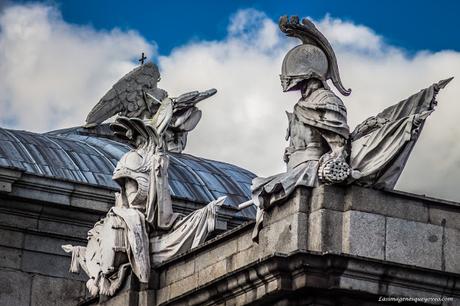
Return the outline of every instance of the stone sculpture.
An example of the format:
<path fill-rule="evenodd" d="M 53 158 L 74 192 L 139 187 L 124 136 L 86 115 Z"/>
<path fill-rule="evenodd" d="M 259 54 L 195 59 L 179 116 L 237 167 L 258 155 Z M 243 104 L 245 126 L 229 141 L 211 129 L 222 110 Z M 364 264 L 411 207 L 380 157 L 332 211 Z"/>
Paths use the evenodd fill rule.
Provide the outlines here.
<path fill-rule="evenodd" d="M 176 111 L 191 101 L 190 97 L 174 100 L 164 96 L 152 118 L 145 119 L 118 117 L 111 127 L 115 134 L 130 142 L 134 148 L 120 159 L 114 171 L 113 178 L 120 186 L 120 192 L 116 194 L 115 207 L 111 208 L 104 219 L 100 220 L 88 233 L 88 243 L 86 247 L 65 245 L 64 250 L 72 253 L 71 272 L 78 272 L 79 265 L 90 278 L 87 283 L 87 287 L 92 295 L 100 294 L 112 296 L 121 285 L 130 268 L 140 281 L 144 283 L 149 282 L 151 266 L 196 246 L 205 240 L 208 234 L 214 230 L 217 208 L 224 202 L 225 197 L 220 198 L 186 216 L 181 215 L 173 212 L 171 196 L 169 191 L 168 170 L 169 160 L 167 152 L 168 144 L 167 132 L 174 120 L 181 120 L 174 115 Z M 196 100 L 197 95 L 193 94 Z"/>
<path fill-rule="evenodd" d="M 297 186 L 315 187 L 320 183 L 319 179 L 327 183 L 345 182 L 350 172 L 347 160 L 347 153 L 346 146 L 349 135 L 349 128 L 347 124 L 347 112 L 345 106 L 339 97 L 328 87 L 327 80 L 331 80 L 341 94 L 349 95 L 351 91 L 344 88 L 341 82 L 334 52 L 328 41 L 307 18 L 300 24 L 296 16 L 288 20 L 286 15 L 280 19 L 280 29 L 288 36 L 299 38 L 303 43 L 290 50 L 285 57 L 282 65 L 281 82 L 283 91 L 300 91 L 301 97 L 295 106 L 293 113 L 288 113 L 289 125 L 286 137 L 290 142 L 285 151 L 284 158 L 287 165 L 287 172 L 265 178 L 256 178 L 253 182 L 253 202 L 258 207 L 257 222 L 253 237 L 256 241 L 258 235 L 258 231 L 262 225 L 264 210 L 289 196 Z M 322 176 L 317 176 L 320 170 Z"/>
<path fill-rule="evenodd" d="M 290 196 L 297 186 L 315 187 L 321 184 L 357 184 L 377 188 L 393 188 L 402 171 L 422 129 L 424 121 L 434 109 L 436 95 L 452 78 L 440 82 L 386 109 L 376 116 L 368 119 L 361 124 L 351 133 L 347 124 L 347 110 L 340 98 L 330 89 L 327 81 L 331 80 L 336 89 L 343 95 L 349 96 L 351 89 L 345 89 L 340 78 L 337 61 L 333 49 L 328 41 L 308 19 L 303 19 L 301 24 L 296 16 L 289 18 L 283 15 L 279 22 L 279 27 L 287 36 L 298 38 L 303 42 L 289 51 L 284 58 L 280 75 L 283 91 L 300 91 L 301 97 L 296 104 L 292 113 L 287 112 L 289 125 L 286 137 L 290 145 L 285 149 L 284 160 L 287 165 L 287 171 L 267 178 L 254 178 L 252 186 L 252 200 L 241 204 L 240 209 L 254 203 L 258 208 L 253 238 L 257 242 L 259 231 L 263 224 L 263 217 L 266 210 Z"/>
<path fill-rule="evenodd" d="M 160 80 L 160 74 L 157 66 L 151 62 L 149 62 L 136 68 L 127 74 L 116 83 L 101 99 L 94 107 L 88 115 L 86 119 L 86 128 L 92 128 L 102 123 L 117 114 L 126 117 L 131 118 L 150 119 L 155 115 L 160 106 L 160 101 L 163 101 L 169 95 L 166 91 L 157 87 L 157 85 Z M 176 98 L 172 98 L 175 102 L 171 121 L 164 135 L 166 142 L 168 151 L 178 153 L 182 152 L 186 145 L 188 132 L 194 129 L 200 120 L 202 113 L 196 106 L 197 103 L 214 95 L 217 91 L 214 89 L 210 89 L 203 92 L 194 91 L 183 94 Z"/>

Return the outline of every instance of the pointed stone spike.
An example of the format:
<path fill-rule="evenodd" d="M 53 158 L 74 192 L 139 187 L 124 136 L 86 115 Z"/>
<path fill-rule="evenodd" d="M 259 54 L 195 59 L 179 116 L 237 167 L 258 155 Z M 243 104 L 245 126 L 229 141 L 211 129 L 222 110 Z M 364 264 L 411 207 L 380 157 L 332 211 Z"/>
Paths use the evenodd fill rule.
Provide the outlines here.
<path fill-rule="evenodd" d="M 444 86 L 448 86 L 446 85 L 451 82 L 454 78 L 455 77 L 451 77 L 440 81 L 436 84 L 439 89 L 442 89 L 446 87 Z"/>

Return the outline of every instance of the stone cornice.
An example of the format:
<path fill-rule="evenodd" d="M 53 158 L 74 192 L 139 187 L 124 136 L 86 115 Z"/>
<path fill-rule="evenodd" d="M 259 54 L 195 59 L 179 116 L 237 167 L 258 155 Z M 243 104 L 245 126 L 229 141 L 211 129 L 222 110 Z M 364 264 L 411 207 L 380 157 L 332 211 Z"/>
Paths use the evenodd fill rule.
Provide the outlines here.
<path fill-rule="evenodd" d="M 214 280 L 159 305 L 211 305 L 237 302 L 239 296 L 245 295 L 245 302 L 249 303 L 248 297 L 252 296 L 259 303 L 269 303 L 288 294 L 306 292 L 314 290 L 317 294 L 323 290 L 329 294 L 336 294 L 337 298 L 344 297 L 358 293 L 365 295 L 370 302 L 377 302 L 379 296 L 448 297 L 460 298 L 460 274 L 441 272 L 428 269 L 343 254 L 324 254 L 302 251 L 297 251 L 288 255 L 278 254 L 273 254 Z M 263 290 L 263 297 L 259 296 Z"/>
<path fill-rule="evenodd" d="M 0 194 L 6 194 L 7 196 L 35 201 L 43 201 L 54 204 L 74 207 L 80 209 L 84 209 L 103 212 L 108 210 L 114 203 L 114 190 L 57 179 L 53 179 L 30 174 L 20 171 L 12 169 L 0 168 Z"/>

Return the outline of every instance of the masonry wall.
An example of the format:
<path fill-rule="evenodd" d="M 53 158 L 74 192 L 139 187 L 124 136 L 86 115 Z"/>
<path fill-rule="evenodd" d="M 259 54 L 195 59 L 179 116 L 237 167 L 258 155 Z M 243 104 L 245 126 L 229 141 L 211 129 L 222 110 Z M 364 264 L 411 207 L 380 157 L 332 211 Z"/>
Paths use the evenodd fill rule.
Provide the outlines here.
<path fill-rule="evenodd" d="M 82 273 L 78 275 L 69 273 L 70 256 L 62 250 L 61 245 L 66 244 L 81 245 L 86 243 L 86 235 L 88 230 L 102 215 L 108 208 L 113 200 L 113 193 L 109 190 L 104 190 L 99 188 L 27 175 L 19 171 L 6 169 L 0 169 L 0 305 L 28 306 L 33 305 L 76 305 L 85 298 L 86 292 L 85 284 L 86 278 Z"/>
<path fill-rule="evenodd" d="M 322 186 L 311 191 L 307 189 L 298 189 L 295 195 L 284 204 L 273 207 L 266 216 L 258 245 L 251 241 L 253 222 L 225 234 L 188 253 L 173 259 L 156 268 L 158 276 L 157 290 L 143 291 L 141 295 L 155 297 L 155 305 L 242 305 L 253 303 L 264 305 L 263 297 L 279 294 L 281 300 L 307 288 L 307 281 L 296 282 L 296 274 L 289 274 L 289 267 L 282 268 L 290 277 L 279 277 L 282 271 L 271 271 L 262 268 L 262 263 L 273 257 L 302 253 L 323 256 L 335 254 L 346 259 L 347 264 L 334 280 L 334 285 L 328 284 L 331 295 L 328 302 L 313 302 L 304 305 L 335 305 L 332 300 L 334 289 L 358 292 L 358 296 L 374 295 L 373 302 L 378 296 L 445 297 L 455 297 L 454 301 L 436 305 L 460 305 L 460 214 L 460 206 L 456 203 L 431 199 L 397 192 L 385 192 L 353 186 L 348 187 Z M 350 258 L 361 262 L 354 269 Z M 349 305 L 357 305 L 358 300 L 352 300 Z M 322 273 L 329 273 L 325 268 Z"/>
<path fill-rule="evenodd" d="M 298 189 L 289 200 L 268 210 L 258 244 L 254 244 L 251 239 L 254 222 L 249 222 L 218 236 L 195 249 L 172 259 L 154 268 L 152 281 L 147 285 L 139 284 L 134 276 L 129 278 L 115 298 L 88 299 L 85 287 L 86 276 L 69 273 L 70 256 L 61 249 L 62 244 L 82 245 L 86 243 L 86 233 L 113 203 L 113 191 L 66 182 L 49 180 L 2 170 L 0 174 L 0 305 L 133 305 L 242 305 L 250 303 L 264 305 L 279 303 L 287 305 L 335 305 L 332 297 L 343 305 L 374 304 L 377 296 L 404 295 L 424 297 L 455 297 L 454 301 L 436 305 L 460 305 L 460 204 L 395 192 L 386 192 L 352 186 L 347 187 L 325 186 L 313 189 Z"/>
<path fill-rule="evenodd" d="M 69 272 L 71 257 L 60 247 L 65 244 L 86 245 L 87 232 L 114 204 L 114 190 L 31 175 L 12 169 L 0 168 L 0 305 L 17 306 L 50 306 L 77 305 L 89 299 L 85 284 L 88 278 L 84 273 L 74 274 Z M 217 223 L 217 232 L 223 232 L 229 227 L 236 226 L 240 220 L 232 219 L 232 212 L 228 207 Z M 174 199 L 174 210 L 185 213 L 202 206 L 198 203 L 188 203 Z"/>

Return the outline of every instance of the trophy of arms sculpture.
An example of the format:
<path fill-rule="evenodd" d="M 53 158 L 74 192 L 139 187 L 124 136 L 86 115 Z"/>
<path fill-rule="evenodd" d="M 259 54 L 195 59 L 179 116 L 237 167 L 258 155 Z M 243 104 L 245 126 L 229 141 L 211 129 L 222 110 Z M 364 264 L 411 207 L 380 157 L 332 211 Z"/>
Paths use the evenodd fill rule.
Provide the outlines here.
<path fill-rule="evenodd" d="M 288 198 L 298 186 L 315 187 L 321 184 L 355 184 L 382 189 L 393 189 L 422 130 L 425 120 L 433 111 L 437 103 L 435 99 L 438 92 L 450 82 L 452 78 L 441 81 L 384 110 L 376 116 L 370 117 L 356 127 L 351 134 L 347 122 L 347 110 L 340 98 L 328 86 L 329 79 L 341 95 L 348 96 L 352 90 L 343 88 L 335 54 L 329 42 L 310 20 L 304 18 L 300 24 L 298 17 L 282 16 L 279 22 L 280 30 L 288 36 L 300 39 L 302 43 L 289 51 L 283 60 L 280 78 L 283 91 L 300 91 L 301 99 L 295 104 L 293 112 L 287 112 L 289 124 L 286 139 L 290 142 L 284 153 L 284 160 L 288 166 L 286 172 L 264 178 L 256 177 L 252 184 L 252 200 L 240 204 L 240 209 L 252 204 L 257 206 L 256 224 L 253 233 L 253 240 L 257 242 L 259 232 L 263 225 L 263 215 L 272 206 Z"/>
<path fill-rule="evenodd" d="M 80 246 L 64 245 L 63 249 L 72 254 L 70 272 L 78 272 L 80 265 L 89 278 L 86 285 L 92 296 L 99 294 L 111 296 L 119 289 L 129 270 L 143 283 L 148 283 L 150 276 L 151 266 L 159 263 L 177 254 L 188 250 L 203 242 L 214 229 L 217 215 L 217 208 L 223 204 L 225 197 L 221 197 L 205 206 L 185 216 L 173 212 L 168 177 L 168 169 L 169 163 L 168 150 L 171 146 L 171 136 L 176 131 L 171 126 L 179 127 L 184 125 L 190 127 L 196 125 L 199 119 L 193 117 L 198 111 L 194 105 L 200 100 L 215 93 L 215 91 L 202 93 L 194 92 L 186 94 L 174 99 L 169 98 L 160 91 L 151 91 L 140 88 L 138 94 L 141 101 L 156 104 L 143 107 L 142 112 L 129 113 L 122 109 L 122 115 L 131 115 L 131 118 L 120 116 L 110 126 L 115 135 L 130 143 L 133 149 L 121 157 L 113 173 L 113 179 L 120 187 L 120 192 L 115 195 L 115 206 L 110 209 L 105 218 L 96 223 L 88 233 L 88 242 L 86 247 Z M 153 64 L 147 64 L 133 70 L 135 72 L 152 70 Z M 93 114 L 101 112 L 99 107 L 97 111 L 93 110 L 89 117 L 92 123 Z M 146 84 L 156 84 L 154 80 L 145 80 Z M 143 77 L 141 72 L 136 78 Z M 118 94 L 117 99 L 123 101 Z"/>

